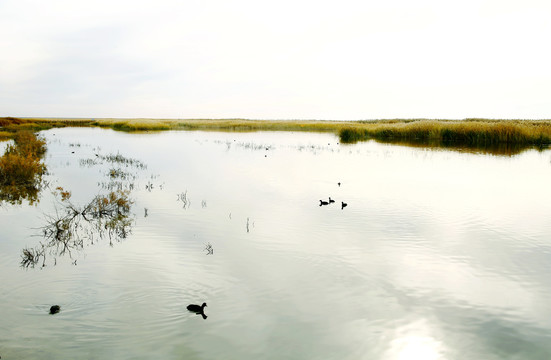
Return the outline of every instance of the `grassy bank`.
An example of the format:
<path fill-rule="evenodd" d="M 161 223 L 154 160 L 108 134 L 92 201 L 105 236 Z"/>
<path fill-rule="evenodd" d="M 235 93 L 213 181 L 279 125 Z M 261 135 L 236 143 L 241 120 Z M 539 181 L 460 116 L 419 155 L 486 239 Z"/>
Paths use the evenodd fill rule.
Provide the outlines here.
<path fill-rule="evenodd" d="M 337 121 L 299 121 L 265 120 L 231 119 L 187 119 L 183 120 L 175 119 L 100 119 L 93 122 L 95 126 L 106 127 L 126 131 L 176 130 L 187 130 L 240 131 L 302 131 L 337 132 L 345 124 Z"/>
<path fill-rule="evenodd" d="M 496 146 L 502 144 L 534 146 L 548 146 L 551 142 L 551 121 L 543 120 L 536 121 L 522 120 L 500 120 L 469 119 L 460 121 L 430 120 L 406 121 L 399 121 L 359 122 L 353 126 L 348 126 L 339 130 L 339 136 L 342 142 L 353 142 L 374 139 L 385 141 L 396 141 L 429 142 L 443 146 L 460 145 L 479 147 Z"/>
<path fill-rule="evenodd" d="M 88 119 L 65 119 L 43 118 L 27 118 L 5 117 L 0 117 L 0 140 L 13 139 L 19 131 L 26 130 L 34 132 L 57 127 L 78 126 L 91 126 L 94 122 Z"/>
<path fill-rule="evenodd" d="M 238 119 L 121 119 L 64 119 L 42 118 L 18 118 L 9 117 L 0 119 L 0 136 L 9 137 L 16 131 L 21 129 L 42 130 L 56 127 L 77 126 L 92 126 L 110 128 L 121 131 L 135 132 L 146 131 L 181 130 L 228 131 L 305 131 L 338 133 L 341 128 L 347 124 L 351 125 L 355 122 L 325 121 L 315 121 L 258 120 Z"/>
<path fill-rule="evenodd" d="M 122 131 L 202 130 L 223 131 L 297 131 L 330 132 L 337 134 L 342 143 L 351 143 L 373 139 L 384 142 L 420 144 L 429 144 L 433 146 L 465 146 L 474 148 L 499 147 L 517 147 L 548 146 L 551 142 L 551 120 L 495 120 L 481 119 L 447 120 L 412 119 L 358 121 L 278 120 L 220 119 L 96 119 L 0 118 L 0 137 L 7 137 L 18 129 L 26 129 L 37 130 L 55 127 L 74 126 L 94 126 L 110 128 Z"/>

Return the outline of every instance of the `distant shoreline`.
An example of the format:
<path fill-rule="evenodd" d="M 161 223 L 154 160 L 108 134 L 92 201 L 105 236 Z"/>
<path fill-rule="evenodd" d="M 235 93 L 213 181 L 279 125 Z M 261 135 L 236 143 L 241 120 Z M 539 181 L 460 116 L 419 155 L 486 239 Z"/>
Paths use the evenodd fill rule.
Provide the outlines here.
<path fill-rule="evenodd" d="M 346 121 L 324 120 L 261 120 L 239 119 L 126 119 L 104 118 L 30 118 L 0 117 L 0 138 L 10 138 L 14 132 L 24 129 L 35 131 L 58 127 L 100 127 L 129 132 L 176 130 L 229 131 L 245 132 L 264 131 L 294 131 L 327 132 L 336 134 L 342 143 L 354 143 L 359 141 L 374 140 L 391 143 L 400 143 L 406 145 L 420 145 L 450 147 L 457 146 L 482 149 L 494 147 L 510 147 L 522 149 L 533 147 L 546 148 L 551 145 L 551 120 L 483 119 L 472 118 L 459 120 L 419 119 L 393 119 Z"/>

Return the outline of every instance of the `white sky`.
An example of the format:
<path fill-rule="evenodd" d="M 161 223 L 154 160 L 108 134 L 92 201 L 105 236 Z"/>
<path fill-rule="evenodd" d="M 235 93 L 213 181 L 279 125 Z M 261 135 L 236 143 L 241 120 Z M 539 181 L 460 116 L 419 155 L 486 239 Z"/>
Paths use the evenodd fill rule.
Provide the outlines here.
<path fill-rule="evenodd" d="M 491 118 L 551 118 L 551 0 L 415 0 L 354 1 L 292 0 L 265 1 L 257 0 L 101 0 L 89 1 L 67 0 L 0 0 L 0 116 L 207 118 L 308 119 L 442 118 L 486 117 Z"/>

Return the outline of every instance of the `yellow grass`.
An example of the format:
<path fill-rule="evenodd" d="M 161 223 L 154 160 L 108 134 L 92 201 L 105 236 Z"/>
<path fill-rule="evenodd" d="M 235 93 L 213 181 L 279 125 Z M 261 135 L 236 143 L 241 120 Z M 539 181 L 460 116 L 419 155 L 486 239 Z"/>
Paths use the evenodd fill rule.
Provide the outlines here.
<path fill-rule="evenodd" d="M 161 130 L 208 130 L 241 131 L 327 131 L 336 132 L 346 123 L 335 121 L 298 121 L 276 120 L 259 120 L 237 119 L 99 119 L 94 122 L 94 125 L 128 131 Z"/>
<path fill-rule="evenodd" d="M 443 145 L 456 145 L 487 146 L 501 144 L 546 145 L 551 143 L 551 121 L 547 120 L 532 121 L 528 120 L 498 120 L 468 119 L 461 121 L 432 120 L 402 121 L 360 122 L 353 126 L 343 128 L 340 132 L 341 141 L 350 142 L 372 139 L 385 140 L 396 140 L 425 141 L 439 142 Z"/>
<path fill-rule="evenodd" d="M 363 121 L 294 120 L 209 119 L 115 119 L 107 118 L 97 119 L 7 118 L 0 118 L 0 131 L 8 132 L 23 128 L 40 129 L 64 126 L 93 126 L 106 127 L 123 131 L 191 130 L 232 131 L 297 131 L 330 132 L 337 134 L 342 142 L 347 143 L 372 139 L 387 142 L 416 143 L 430 143 L 437 146 L 468 146 L 481 148 L 491 146 L 548 146 L 551 142 L 551 120 L 500 120 L 478 119 L 452 120 L 408 119 L 375 120 Z"/>
<path fill-rule="evenodd" d="M 0 131 L 0 141 L 2 141 L 10 139 L 13 135 L 13 133 L 6 131 Z"/>
<path fill-rule="evenodd" d="M 6 201 L 14 204 L 21 203 L 23 199 L 27 199 L 31 205 L 37 200 L 41 185 L 41 178 L 47 169 L 41 160 L 46 150 L 46 145 L 45 141 L 29 131 L 18 131 L 14 137 L 14 144 L 8 145 L 4 153 L 0 158 L 0 203 Z"/>

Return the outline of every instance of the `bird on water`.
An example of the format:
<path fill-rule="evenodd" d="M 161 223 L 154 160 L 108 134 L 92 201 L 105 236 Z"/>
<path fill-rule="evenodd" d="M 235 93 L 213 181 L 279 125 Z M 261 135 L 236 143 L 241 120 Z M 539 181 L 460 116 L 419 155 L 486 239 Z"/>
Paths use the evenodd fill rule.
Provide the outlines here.
<path fill-rule="evenodd" d="M 329 197 L 329 203 L 333 203 L 336 201 L 332 199 L 331 198 L 331 197 Z"/>
<path fill-rule="evenodd" d="M 187 309 L 188 311 L 196 313 L 198 315 L 202 315 L 203 319 L 206 319 L 207 317 L 204 313 L 204 309 L 207 305 L 208 304 L 204 303 L 200 306 L 195 304 L 191 304 L 187 306 Z"/>
<path fill-rule="evenodd" d="M 345 207 L 349 204 L 342 202 L 341 203 L 341 210 L 345 208 L 343 207 Z"/>
<path fill-rule="evenodd" d="M 48 313 L 52 314 L 55 314 L 59 312 L 60 310 L 60 306 L 58 305 L 53 305 L 52 307 L 51 305 L 50 312 Z"/>
<path fill-rule="evenodd" d="M 329 202 L 321 200 L 320 201 L 320 205 L 318 206 L 328 205 L 329 203 Z"/>

